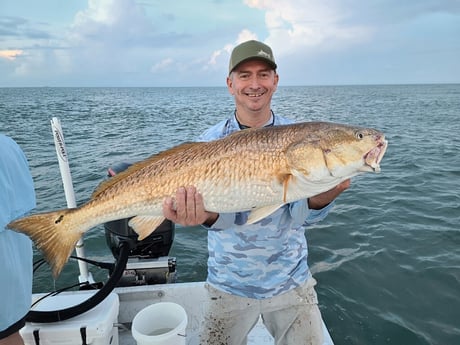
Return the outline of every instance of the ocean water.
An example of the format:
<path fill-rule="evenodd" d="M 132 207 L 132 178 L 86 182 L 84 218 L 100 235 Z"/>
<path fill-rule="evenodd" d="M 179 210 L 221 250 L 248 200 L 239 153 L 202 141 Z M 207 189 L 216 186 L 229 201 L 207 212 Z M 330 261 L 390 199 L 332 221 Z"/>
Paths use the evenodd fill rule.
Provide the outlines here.
<path fill-rule="evenodd" d="M 323 317 L 336 344 L 460 344 L 460 84 L 452 85 L 404 85 L 293 87 L 280 87 L 274 97 L 273 111 L 300 121 L 330 121 L 374 127 L 383 131 L 389 141 L 389 147 L 381 165 L 381 174 L 364 174 L 353 179 L 351 188 L 338 198 L 334 209 L 325 221 L 306 230 L 309 246 L 309 264 L 318 283 L 317 290 Z M 205 129 L 229 115 L 233 109 L 233 101 L 225 88 L 0 88 L 0 131 L 12 137 L 21 145 L 29 160 L 37 195 L 37 212 L 66 206 L 49 120 L 56 115 L 61 120 L 70 162 L 77 204 L 85 202 L 98 184 L 105 178 L 107 166 L 120 161 L 138 160 L 183 142 L 192 140 Z M 205 280 L 206 275 L 206 232 L 199 228 L 177 228 L 171 255 L 177 256 L 178 282 Z M 78 264 L 71 260 L 57 281 L 53 280 L 47 267 L 38 270 L 34 278 L 34 292 L 41 292 L 78 283 Z M 111 261 L 111 254 L 106 245 L 102 227 L 96 227 L 85 235 L 86 255 L 92 259 Z M 91 269 L 96 279 L 105 279 L 107 272 Z M 42 258 L 37 251 L 34 259 Z"/>

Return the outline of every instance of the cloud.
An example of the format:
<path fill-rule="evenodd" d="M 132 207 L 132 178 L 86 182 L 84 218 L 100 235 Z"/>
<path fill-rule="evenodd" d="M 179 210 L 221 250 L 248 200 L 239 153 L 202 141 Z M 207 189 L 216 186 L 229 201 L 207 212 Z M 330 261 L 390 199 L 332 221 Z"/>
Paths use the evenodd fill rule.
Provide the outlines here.
<path fill-rule="evenodd" d="M 250 40 L 257 40 L 258 38 L 256 34 L 247 29 L 243 29 L 243 30 L 239 32 L 235 41 L 230 43 L 226 43 L 221 49 L 216 50 L 212 52 L 205 66 L 205 69 L 216 69 L 216 67 L 220 69 L 222 68 L 222 65 L 228 63 L 229 57 L 233 48 L 237 45 L 243 42 Z"/>
<path fill-rule="evenodd" d="M 396 30 L 402 25 L 410 25 L 417 19 L 444 13 L 458 16 L 460 12 L 460 2 L 445 0 L 429 0 L 404 2 L 397 0 L 373 1 L 350 0 L 345 2 L 341 0 L 330 0 L 326 2 L 321 0 L 306 0 L 302 1 L 290 0 L 244 0 L 247 6 L 258 9 L 265 12 L 265 23 L 268 34 L 264 39 L 268 44 L 272 45 L 278 56 L 305 53 L 312 55 L 322 54 L 326 52 L 346 50 L 368 43 L 383 33 Z"/>
<path fill-rule="evenodd" d="M 15 67 L 16 74 L 23 76 L 39 75 L 41 70 L 53 66 L 47 75 L 53 80 L 60 75 L 60 80 L 69 79 L 76 76 L 80 81 L 87 78 L 89 83 L 99 80 L 108 80 L 106 76 L 109 73 L 112 80 L 126 80 L 123 75 L 129 75 L 132 81 L 139 75 L 141 80 L 146 80 L 149 71 L 155 82 L 161 83 L 161 79 L 169 81 L 174 73 L 181 73 L 183 78 L 193 79 L 199 75 L 200 71 L 205 72 L 200 78 L 216 78 L 210 74 L 225 71 L 231 49 L 242 41 L 258 36 L 244 27 L 249 22 L 255 23 L 254 16 L 247 12 L 236 15 L 229 11 L 222 11 L 223 8 L 245 7 L 243 4 L 233 5 L 211 1 L 202 2 L 214 10 L 217 14 L 210 19 L 206 12 L 191 3 L 173 3 L 163 6 L 131 0 L 88 0 L 86 7 L 75 13 L 72 22 L 56 31 L 49 27 L 41 33 L 43 38 L 31 40 L 25 36 L 26 28 L 33 27 L 28 20 L 10 19 L 3 27 L 7 27 L 13 23 L 15 28 L 10 34 L 23 34 L 23 41 L 16 46 L 25 47 L 27 58 Z M 225 42 L 219 50 L 212 42 Z M 53 82 L 39 81 L 40 84 L 53 84 Z M 233 29 L 238 26 L 242 27 L 238 32 Z M 245 22 L 240 26 L 235 20 Z M 47 78 L 43 74 L 40 79 Z M 30 45 L 24 44 L 31 41 Z"/>
<path fill-rule="evenodd" d="M 0 36 L 2 40 L 11 39 L 49 39 L 52 37 L 47 30 L 48 28 L 46 24 L 42 23 L 35 23 L 26 19 L 18 17 L 10 16 L 0 16 Z"/>
<path fill-rule="evenodd" d="M 6 59 L 12 61 L 16 59 L 19 56 L 23 54 L 23 51 L 21 50 L 0 50 L 0 58 Z"/>
<path fill-rule="evenodd" d="M 166 58 L 153 66 L 151 69 L 151 70 L 153 73 L 161 71 L 167 70 L 174 64 L 174 60 L 171 58 Z"/>
<path fill-rule="evenodd" d="M 372 27 L 354 24 L 347 24 L 347 19 L 351 14 L 342 1 L 304 0 L 301 6 L 298 1 L 286 0 L 245 0 L 246 5 L 265 11 L 265 21 L 268 35 L 265 41 L 274 47 L 279 55 L 287 55 L 307 49 L 311 52 L 336 49 L 340 46 L 346 46 L 368 41 L 372 34 Z"/>
<path fill-rule="evenodd" d="M 238 44 L 250 40 L 257 40 L 258 38 L 256 34 L 247 29 L 245 29 L 240 32 L 239 33 L 235 43 Z"/>
<path fill-rule="evenodd" d="M 133 0 L 89 0 L 87 8 L 77 13 L 75 17 L 69 33 L 69 40 L 73 43 L 78 45 L 91 44 L 101 44 L 105 47 L 112 45 L 115 46 L 132 45 L 143 41 L 152 30 L 152 25 L 146 15 L 145 10 Z"/>
<path fill-rule="evenodd" d="M 28 83 L 38 85 L 159 85 L 220 85 L 225 76 L 231 51 L 237 44 L 250 39 L 258 39 L 272 46 L 285 83 L 289 80 L 301 80 L 295 83 L 349 82 L 374 80 L 383 66 L 397 66 L 399 76 L 401 71 L 414 69 L 416 59 L 432 65 L 436 55 L 446 60 L 435 64 L 454 68 L 455 63 L 445 63 L 457 54 L 456 41 L 459 25 L 460 2 L 445 0 L 426 0 L 403 2 L 396 0 L 380 0 L 364 2 L 360 0 L 328 0 L 327 4 L 321 0 L 246 0 L 235 2 L 203 0 L 198 8 L 194 2 L 164 2 L 137 0 L 87 0 L 86 5 L 76 4 L 53 23 L 55 16 L 48 13 L 45 20 L 41 15 L 22 18 L 9 15 L 0 16 L 0 73 L 3 85 Z M 48 0 L 41 4 L 43 12 L 53 4 Z M 432 48 L 432 52 L 426 53 L 426 47 Z"/>

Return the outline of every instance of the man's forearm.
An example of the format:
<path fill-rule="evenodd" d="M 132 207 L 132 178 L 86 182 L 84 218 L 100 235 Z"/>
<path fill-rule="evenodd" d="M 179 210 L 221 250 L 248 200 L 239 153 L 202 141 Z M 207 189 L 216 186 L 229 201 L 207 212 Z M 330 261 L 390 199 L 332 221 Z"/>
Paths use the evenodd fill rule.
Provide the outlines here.
<path fill-rule="evenodd" d="M 332 189 L 330 190 L 309 198 L 308 203 L 309 208 L 312 209 L 318 210 L 323 208 L 332 202 L 339 195 L 344 191 L 349 188 L 351 182 L 349 179 L 344 181 Z"/>

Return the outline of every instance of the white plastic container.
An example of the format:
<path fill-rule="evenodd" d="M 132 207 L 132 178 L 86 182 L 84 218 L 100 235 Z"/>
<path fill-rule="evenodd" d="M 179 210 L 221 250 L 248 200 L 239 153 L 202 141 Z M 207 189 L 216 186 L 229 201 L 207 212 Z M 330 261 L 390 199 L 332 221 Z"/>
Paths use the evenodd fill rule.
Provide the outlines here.
<path fill-rule="evenodd" d="M 187 315 L 183 307 L 178 304 L 169 302 L 161 302 L 150 305 L 137 313 L 133 320 L 132 327 L 132 334 L 138 345 L 186 345 L 186 337 L 185 332 L 187 324 Z"/>
<path fill-rule="evenodd" d="M 117 293 L 111 293 L 100 303 L 95 307 L 88 311 L 82 314 L 67 320 L 53 323 L 27 323 L 20 331 L 26 345 L 36 345 L 33 332 L 38 330 L 39 342 L 40 345 L 79 345 L 83 344 L 81 333 L 82 326 L 86 335 L 86 344 L 97 345 L 118 345 L 118 329 L 115 324 L 118 322 L 119 302 Z M 63 293 L 56 296 L 46 298 L 37 305 L 34 310 L 46 311 L 62 309 L 76 305 L 91 297 L 95 293 L 85 291 L 83 292 Z"/>

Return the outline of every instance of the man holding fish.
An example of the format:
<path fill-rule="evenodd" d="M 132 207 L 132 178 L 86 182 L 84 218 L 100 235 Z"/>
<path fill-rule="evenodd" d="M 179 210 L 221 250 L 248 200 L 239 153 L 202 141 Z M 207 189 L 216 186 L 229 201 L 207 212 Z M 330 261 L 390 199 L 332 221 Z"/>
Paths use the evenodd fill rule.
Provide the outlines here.
<path fill-rule="evenodd" d="M 208 228 L 208 246 L 209 250 L 207 286 L 210 294 L 210 303 L 201 344 L 245 344 L 248 333 L 261 315 L 267 328 L 274 337 L 277 344 L 322 344 L 321 317 L 314 288 L 315 283 L 307 264 L 307 245 L 303 227 L 323 220 L 332 206 L 332 201 L 350 185 L 350 178 L 364 172 L 379 172 L 381 160 L 387 148 L 387 141 L 384 134 L 374 129 L 326 122 L 306 122 L 293 124 L 291 120 L 274 114 L 271 110 L 271 98 L 277 87 L 279 79 L 271 48 L 260 42 L 250 41 L 237 46 L 232 52 L 227 82 L 228 90 L 234 95 L 236 106 L 234 115 L 204 132 L 198 142 L 182 144 L 138 162 L 100 185 L 88 201 L 79 207 L 39 213 L 13 220 L 6 227 L 29 236 L 51 266 L 55 278 L 59 275 L 79 239 L 91 228 L 109 221 L 128 218 L 128 224 L 138 235 L 138 240 L 146 239 L 167 217 L 176 223 L 188 226 L 201 224 Z"/>
<path fill-rule="evenodd" d="M 209 252 L 207 285 L 211 302 L 202 331 L 200 344 L 218 344 L 241 345 L 247 343 L 247 335 L 261 315 L 265 325 L 275 339 L 275 344 L 299 345 L 304 344 L 323 344 L 322 321 L 314 288 L 316 282 L 310 273 L 307 261 L 308 251 L 304 227 L 324 219 L 330 210 L 334 199 L 351 185 L 349 178 L 329 190 L 311 197 L 284 205 L 258 222 L 247 222 L 249 212 L 225 213 L 206 212 L 203 197 L 194 186 L 184 186 L 179 188 L 174 198 L 166 198 L 163 207 L 164 216 L 176 223 L 186 226 L 202 225 L 208 229 L 208 246 Z M 277 88 L 279 77 L 276 71 L 277 66 L 270 47 L 259 41 L 247 41 L 234 48 L 231 55 L 227 80 L 228 91 L 234 96 L 236 108 L 232 116 L 204 132 L 198 141 L 209 141 L 222 138 L 234 132 L 249 128 L 256 128 L 289 124 L 293 121 L 275 114 L 271 108 L 272 97 Z"/>

